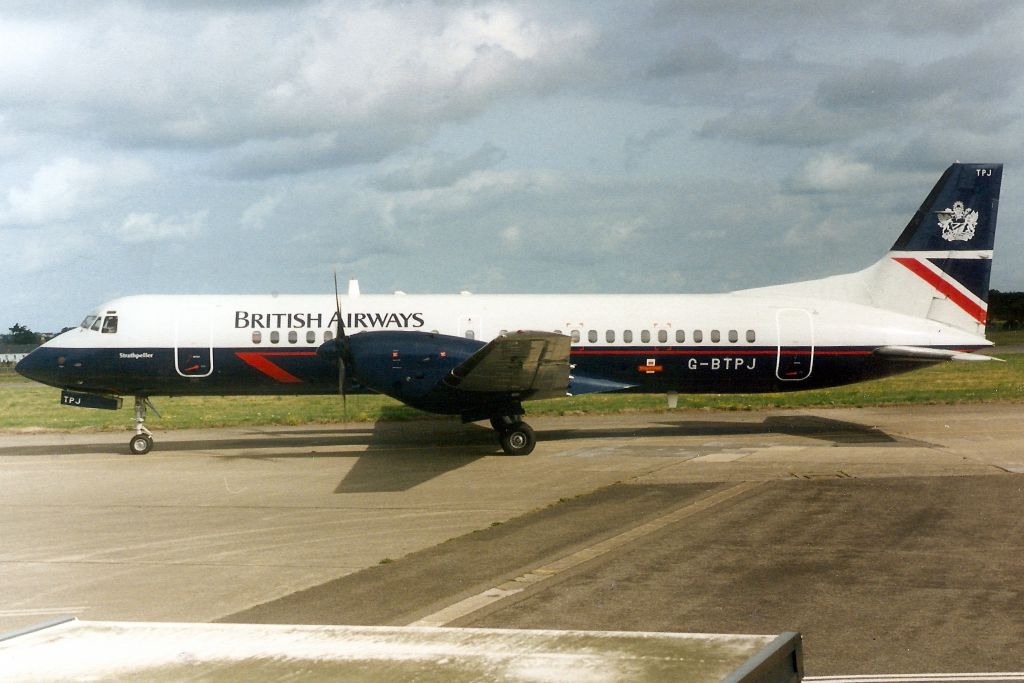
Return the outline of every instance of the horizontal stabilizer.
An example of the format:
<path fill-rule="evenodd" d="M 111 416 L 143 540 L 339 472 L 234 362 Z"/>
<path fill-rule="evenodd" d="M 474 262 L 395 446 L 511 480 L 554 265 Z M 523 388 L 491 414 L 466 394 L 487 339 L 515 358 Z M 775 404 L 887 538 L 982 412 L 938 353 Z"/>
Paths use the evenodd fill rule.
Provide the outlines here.
<path fill-rule="evenodd" d="M 1002 361 L 996 358 L 979 354 L 969 353 L 946 349 L 938 349 L 926 347 L 906 346 L 885 346 L 874 350 L 874 354 L 890 360 L 928 362 L 957 361 Z"/>

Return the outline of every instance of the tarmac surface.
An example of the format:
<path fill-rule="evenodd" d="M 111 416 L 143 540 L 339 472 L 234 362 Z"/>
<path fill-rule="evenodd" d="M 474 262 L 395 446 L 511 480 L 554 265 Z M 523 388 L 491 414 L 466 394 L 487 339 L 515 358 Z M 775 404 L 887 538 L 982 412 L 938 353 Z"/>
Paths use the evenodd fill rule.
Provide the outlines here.
<path fill-rule="evenodd" d="M 700 412 L 530 419 L 541 442 L 530 457 L 502 456 L 490 429 L 444 420 L 347 426 L 158 432 L 156 449 L 147 456 L 127 455 L 128 434 L 0 434 L 0 634 L 62 615 L 91 620 L 395 625 L 408 624 L 486 627 L 766 634 L 798 629 L 803 635 L 806 673 L 812 675 L 1023 670 L 1024 661 L 1024 404 L 725 413 Z"/>

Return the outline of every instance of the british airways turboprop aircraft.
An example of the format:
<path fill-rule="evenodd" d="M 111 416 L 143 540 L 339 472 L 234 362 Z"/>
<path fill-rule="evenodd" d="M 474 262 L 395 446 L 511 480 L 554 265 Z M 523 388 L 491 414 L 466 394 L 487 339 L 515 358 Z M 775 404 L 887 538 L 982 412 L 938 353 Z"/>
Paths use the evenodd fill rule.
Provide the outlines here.
<path fill-rule="evenodd" d="M 464 421 L 490 420 L 507 454 L 530 454 L 537 439 L 523 419 L 525 400 L 598 392 L 667 393 L 672 406 L 678 393 L 778 392 L 835 386 L 900 373 L 941 361 L 992 360 L 973 352 L 989 345 L 984 330 L 1002 164 L 954 164 L 947 169 L 887 254 L 863 271 L 821 279 L 714 295 L 361 295 L 354 280 L 346 296 L 130 296 L 105 303 L 85 318 L 80 327 L 56 337 L 28 355 L 15 368 L 21 375 L 62 389 L 62 404 L 117 409 L 123 396 L 135 397 L 135 433 L 129 444 L 131 453 L 148 453 L 154 442 L 144 423 L 151 396 L 290 394 L 378 391 L 424 411 L 461 416 Z"/>

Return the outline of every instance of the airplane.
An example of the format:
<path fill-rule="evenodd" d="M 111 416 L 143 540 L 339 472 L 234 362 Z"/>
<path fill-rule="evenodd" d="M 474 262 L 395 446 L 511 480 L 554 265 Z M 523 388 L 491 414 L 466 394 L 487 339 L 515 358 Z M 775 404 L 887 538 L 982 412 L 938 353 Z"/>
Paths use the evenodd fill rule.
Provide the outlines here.
<path fill-rule="evenodd" d="M 135 426 L 128 450 L 133 454 L 149 453 L 154 441 L 144 422 L 153 396 L 313 394 L 378 392 L 427 412 L 460 416 L 464 422 L 489 420 L 505 454 L 529 455 L 537 436 L 524 420 L 523 401 L 598 392 L 665 393 L 672 408 L 679 394 L 781 392 L 837 386 L 887 376 L 946 361 L 997 360 L 974 352 L 992 344 L 984 336 L 1002 165 L 957 163 L 945 171 L 888 252 L 879 261 L 855 273 L 720 294 L 594 295 L 362 295 L 354 279 L 344 297 L 327 295 L 130 296 L 107 302 L 86 316 L 81 325 L 45 343 L 16 364 L 17 373 L 60 390 L 63 405 L 118 409 L 124 396 L 134 396 Z"/>

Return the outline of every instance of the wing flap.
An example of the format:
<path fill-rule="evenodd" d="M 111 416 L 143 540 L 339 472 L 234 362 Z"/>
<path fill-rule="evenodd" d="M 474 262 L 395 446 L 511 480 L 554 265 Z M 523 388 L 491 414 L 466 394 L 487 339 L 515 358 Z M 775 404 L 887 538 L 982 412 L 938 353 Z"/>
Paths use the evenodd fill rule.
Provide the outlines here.
<path fill-rule="evenodd" d="M 549 398 L 565 396 L 569 385 L 570 366 L 569 361 L 571 339 L 567 336 L 548 332 L 518 331 L 501 335 L 490 342 L 453 370 L 446 381 L 451 386 L 467 392 L 521 394 L 523 398 Z"/>
<path fill-rule="evenodd" d="M 938 349 L 926 347 L 906 346 L 885 346 L 874 350 L 874 354 L 881 357 L 892 360 L 926 362 L 959 361 L 977 362 L 982 361 L 1003 361 L 999 359 L 984 355 L 947 349 Z"/>

